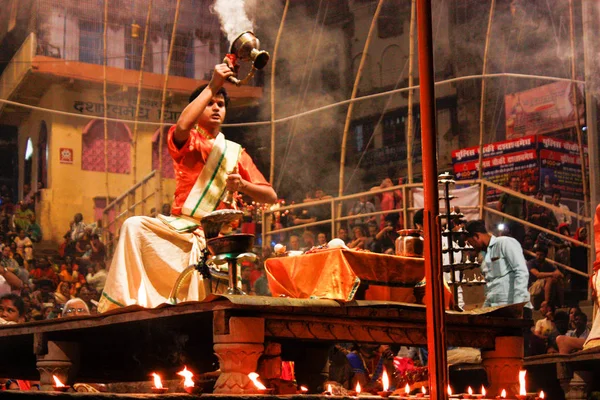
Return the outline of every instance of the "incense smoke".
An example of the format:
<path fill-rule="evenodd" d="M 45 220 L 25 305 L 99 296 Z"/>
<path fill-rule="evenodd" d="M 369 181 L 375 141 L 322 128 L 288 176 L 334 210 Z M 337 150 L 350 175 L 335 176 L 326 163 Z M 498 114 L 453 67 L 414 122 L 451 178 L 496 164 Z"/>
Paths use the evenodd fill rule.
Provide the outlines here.
<path fill-rule="evenodd" d="M 226 35 L 230 45 L 240 33 L 253 30 L 253 25 L 246 15 L 245 6 L 245 0 L 216 0 L 211 10 L 217 14 L 221 23 L 221 28 Z"/>

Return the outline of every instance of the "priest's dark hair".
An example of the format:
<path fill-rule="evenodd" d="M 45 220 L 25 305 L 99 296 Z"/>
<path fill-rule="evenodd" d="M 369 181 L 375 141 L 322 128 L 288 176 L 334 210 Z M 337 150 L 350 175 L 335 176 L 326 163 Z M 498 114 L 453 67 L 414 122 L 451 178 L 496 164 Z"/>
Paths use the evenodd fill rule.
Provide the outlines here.
<path fill-rule="evenodd" d="M 206 84 L 205 84 L 200 86 L 196 89 L 192 93 L 189 98 L 189 103 L 193 102 L 208 85 Z M 219 94 L 223 96 L 225 101 L 225 106 L 228 107 L 230 99 L 226 90 L 223 86 L 218 90 L 217 95 L 219 95 Z"/>

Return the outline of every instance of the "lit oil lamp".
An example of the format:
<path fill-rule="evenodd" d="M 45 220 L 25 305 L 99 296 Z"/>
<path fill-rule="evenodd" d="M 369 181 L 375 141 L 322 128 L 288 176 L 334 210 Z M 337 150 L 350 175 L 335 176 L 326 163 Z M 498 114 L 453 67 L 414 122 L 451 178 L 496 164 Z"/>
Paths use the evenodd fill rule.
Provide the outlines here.
<path fill-rule="evenodd" d="M 404 390 L 405 394 L 404 399 L 408 399 L 410 396 L 410 387 L 408 383 L 405 386 Z"/>
<path fill-rule="evenodd" d="M 327 386 L 327 390 L 323 393 L 324 395 L 329 396 L 333 395 L 333 390 L 331 384 L 328 384 Z"/>
<path fill-rule="evenodd" d="M 429 398 L 429 395 L 427 393 L 427 389 L 423 386 L 421 386 L 421 392 L 416 394 L 416 397 L 419 398 Z"/>
<path fill-rule="evenodd" d="M 258 380 L 259 375 L 255 372 L 252 372 L 248 374 L 249 379 L 252 381 L 256 388 L 259 394 L 268 394 L 272 392 L 272 389 L 269 389 Z"/>
<path fill-rule="evenodd" d="M 539 394 L 535 398 L 535 400 L 544 400 L 545 398 L 545 394 L 543 390 L 541 390 Z"/>
<path fill-rule="evenodd" d="M 382 375 L 382 386 L 383 390 L 378 392 L 378 395 L 384 398 L 386 398 L 390 396 L 392 392 L 392 391 L 389 390 L 389 378 L 386 369 L 384 368 Z"/>
<path fill-rule="evenodd" d="M 498 396 L 496 396 L 496 399 L 506 399 L 507 394 L 505 389 L 502 389 L 501 394 Z"/>
<path fill-rule="evenodd" d="M 485 398 L 486 392 L 485 388 L 482 384 L 481 391 L 481 393 L 479 394 L 472 394 L 472 398 L 475 399 L 480 399 Z"/>
<path fill-rule="evenodd" d="M 55 385 L 53 385 L 53 389 L 56 391 L 62 392 L 66 392 L 69 388 L 69 386 L 63 384 L 56 375 L 53 375 L 53 379 L 55 383 Z"/>
<path fill-rule="evenodd" d="M 527 370 L 522 370 L 520 371 L 519 372 L 519 394 L 515 397 L 519 400 L 525 400 L 528 398 L 526 390 L 526 382 L 525 378 Z"/>
<path fill-rule="evenodd" d="M 301 385 L 299 388 L 299 393 L 302 394 L 306 394 L 308 392 L 308 388 L 305 386 Z"/>
<path fill-rule="evenodd" d="M 462 396 L 463 399 L 474 399 L 473 394 L 473 389 L 469 386 L 467 389 L 467 393 L 463 393 Z"/>
<path fill-rule="evenodd" d="M 186 366 L 183 367 L 185 368 L 181 371 L 177 372 L 177 375 L 184 377 L 184 383 L 183 381 L 184 390 L 189 394 L 198 394 L 201 392 L 201 388 L 196 387 L 194 382 L 192 378 L 194 376 L 192 372 L 188 370 Z"/>
<path fill-rule="evenodd" d="M 362 388 L 361 387 L 359 382 L 357 382 L 355 390 L 356 392 L 356 396 L 359 396 L 361 393 Z"/>
<path fill-rule="evenodd" d="M 151 375 L 153 378 L 154 385 L 151 389 L 151 391 L 155 394 L 163 394 L 167 392 L 168 388 L 163 387 L 161 379 L 161 377 L 157 374 L 153 372 Z"/>
<path fill-rule="evenodd" d="M 460 397 L 458 394 L 453 394 L 453 391 L 450 385 L 448 383 L 447 390 L 448 398 L 452 399 L 456 399 Z"/>

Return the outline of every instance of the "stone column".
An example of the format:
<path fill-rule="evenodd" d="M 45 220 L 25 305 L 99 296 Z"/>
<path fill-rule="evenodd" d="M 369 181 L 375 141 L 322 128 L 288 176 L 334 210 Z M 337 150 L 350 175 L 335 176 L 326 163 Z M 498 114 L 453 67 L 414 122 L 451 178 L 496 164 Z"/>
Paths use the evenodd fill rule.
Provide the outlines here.
<path fill-rule="evenodd" d="M 215 312 L 213 327 L 214 349 L 220 364 L 221 374 L 215 384 L 214 393 L 227 394 L 259 393 L 251 380 L 246 376 L 251 372 L 256 372 L 258 359 L 262 355 L 264 348 L 264 318 L 238 317 L 225 318 L 223 313 Z M 264 384 L 267 379 L 263 379 Z"/>
<path fill-rule="evenodd" d="M 67 385 L 73 383 L 78 368 L 79 360 L 79 347 L 77 343 L 67 342 L 57 342 L 49 341 L 37 347 L 44 350 L 36 350 L 37 361 L 36 365 L 40 375 L 40 382 L 41 390 L 45 391 L 49 391 L 53 390 L 54 383 L 53 375 L 56 375 L 61 382 Z"/>
<path fill-rule="evenodd" d="M 495 350 L 489 351 L 482 351 L 482 363 L 487 375 L 490 386 L 488 392 L 494 396 L 500 393 L 501 389 L 506 389 L 508 398 L 514 398 L 515 394 L 519 394 L 519 384 L 518 377 L 523 364 L 524 344 L 523 337 L 511 336 L 509 337 L 497 337 L 495 340 Z"/>

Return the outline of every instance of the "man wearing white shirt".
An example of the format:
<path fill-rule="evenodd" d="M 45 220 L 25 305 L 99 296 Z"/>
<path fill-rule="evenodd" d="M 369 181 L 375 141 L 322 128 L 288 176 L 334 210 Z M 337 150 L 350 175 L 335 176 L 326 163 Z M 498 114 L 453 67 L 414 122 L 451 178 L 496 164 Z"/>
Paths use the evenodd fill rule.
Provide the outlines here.
<path fill-rule="evenodd" d="M 552 205 L 560 208 L 565 211 L 569 212 L 570 210 L 568 206 L 564 204 L 560 203 L 561 197 L 561 191 L 557 189 L 553 191 L 552 198 Z M 566 223 L 570 226 L 572 223 L 572 217 L 564 212 L 553 210 L 554 215 L 557 221 L 557 224 Z"/>

